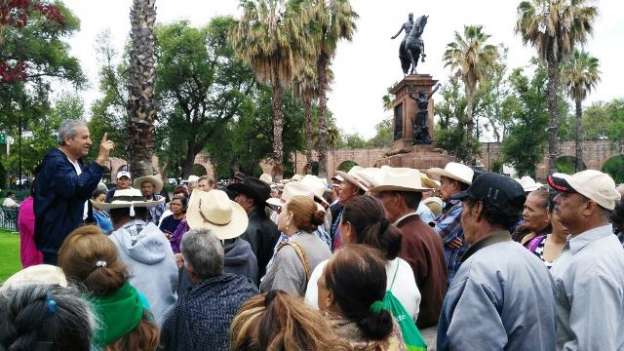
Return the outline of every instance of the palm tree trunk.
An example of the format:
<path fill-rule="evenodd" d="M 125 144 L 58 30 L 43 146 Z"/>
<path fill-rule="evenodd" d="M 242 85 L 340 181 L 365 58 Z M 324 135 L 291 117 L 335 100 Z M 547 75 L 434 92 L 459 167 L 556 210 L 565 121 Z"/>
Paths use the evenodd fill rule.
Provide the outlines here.
<path fill-rule="evenodd" d="M 153 174 L 152 157 L 155 145 L 154 140 L 154 121 L 156 117 L 156 108 L 153 99 L 154 94 L 155 70 L 154 28 L 156 17 L 155 0 L 134 0 L 130 13 L 131 27 L 131 37 L 127 111 L 128 115 L 128 135 L 130 162 L 130 168 L 134 178 Z"/>
<path fill-rule="evenodd" d="M 467 104 L 466 107 L 466 139 L 465 143 L 466 147 L 466 161 L 472 166 L 476 165 L 476 160 L 473 154 L 473 144 L 474 128 L 473 111 L 474 99 L 474 95 L 471 90 L 467 88 L 466 91 Z"/>
<path fill-rule="evenodd" d="M 274 65 L 272 76 L 272 101 L 273 123 L 273 149 L 274 171 L 274 176 L 277 181 L 281 180 L 283 175 L 283 142 L 282 138 L 283 130 L 283 108 L 282 104 L 283 98 L 283 89 L 278 78 L 277 67 L 278 66 Z"/>
<path fill-rule="evenodd" d="M 305 170 L 306 174 L 312 174 L 312 156 L 313 148 L 312 131 L 313 127 L 312 120 L 312 104 L 311 97 L 305 96 L 303 100 L 304 105 L 305 125 L 306 151 L 306 163 Z"/>
<path fill-rule="evenodd" d="M 548 165 L 547 174 L 552 174 L 555 170 L 555 163 L 559 153 L 558 148 L 559 115 L 559 111 L 557 91 L 559 84 L 559 69 L 557 64 L 552 60 L 547 61 L 548 69 L 547 100 L 548 110 L 550 117 L 548 129 Z"/>
<path fill-rule="evenodd" d="M 329 61 L 325 54 L 320 54 L 317 63 L 317 73 L 319 85 L 319 97 L 318 120 L 318 124 L 319 134 L 317 142 L 317 147 L 319 167 L 319 176 L 323 177 L 327 177 L 327 138 L 326 111 L 327 97 L 326 99 L 327 85 L 327 79 L 326 72 Z"/>
<path fill-rule="evenodd" d="M 575 99 L 576 109 L 576 120 L 575 143 L 575 149 L 576 163 L 575 168 L 576 172 L 582 171 L 583 165 L 583 154 L 582 147 L 583 143 L 582 126 L 582 110 L 581 99 L 577 98 Z"/>

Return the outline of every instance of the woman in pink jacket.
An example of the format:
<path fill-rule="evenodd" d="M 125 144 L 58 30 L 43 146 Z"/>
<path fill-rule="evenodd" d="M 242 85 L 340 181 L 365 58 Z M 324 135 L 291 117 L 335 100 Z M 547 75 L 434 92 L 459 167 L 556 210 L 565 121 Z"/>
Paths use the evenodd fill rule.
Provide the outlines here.
<path fill-rule="evenodd" d="M 33 203 L 33 196 L 28 196 L 22 203 L 19 208 L 18 219 L 18 230 L 20 234 L 20 257 L 23 268 L 43 263 L 43 256 L 37 249 L 34 240 L 35 217 Z"/>

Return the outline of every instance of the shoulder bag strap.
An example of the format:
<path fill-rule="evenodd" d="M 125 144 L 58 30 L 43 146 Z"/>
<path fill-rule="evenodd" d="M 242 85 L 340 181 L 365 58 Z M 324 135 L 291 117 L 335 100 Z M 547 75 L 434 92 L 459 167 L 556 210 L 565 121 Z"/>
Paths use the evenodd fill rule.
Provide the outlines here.
<path fill-rule="evenodd" d="M 291 246 L 300 260 L 303 266 L 304 271 L 306 278 L 306 286 L 310 278 L 311 273 L 307 258 L 303 250 L 299 244 L 295 242 L 285 242 L 280 248 L 280 249 L 284 247 L 285 246 Z"/>

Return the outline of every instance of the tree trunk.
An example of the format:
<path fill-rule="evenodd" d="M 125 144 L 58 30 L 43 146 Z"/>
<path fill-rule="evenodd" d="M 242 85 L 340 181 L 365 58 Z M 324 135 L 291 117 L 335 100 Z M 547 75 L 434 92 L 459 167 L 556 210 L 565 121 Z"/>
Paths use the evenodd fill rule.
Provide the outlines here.
<path fill-rule="evenodd" d="M 312 174 L 312 164 L 313 144 L 312 131 L 313 133 L 312 114 L 312 100 L 310 96 L 304 96 L 303 102 L 304 104 L 305 126 L 306 150 L 306 159 L 305 174 Z"/>
<path fill-rule="evenodd" d="M 558 65 L 552 60 L 547 61 L 548 69 L 547 100 L 548 110 L 550 117 L 548 129 L 548 165 L 547 174 L 551 174 L 555 172 L 555 163 L 559 153 L 558 148 L 559 115 L 559 111 L 557 91 L 559 84 L 559 76 Z"/>
<path fill-rule="evenodd" d="M 583 170 L 583 153 L 582 149 L 583 143 L 582 120 L 582 108 L 581 99 L 575 99 L 576 111 L 576 119 L 575 142 L 575 149 L 576 163 L 575 168 L 576 172 Z"/>
<path fill-rule="evenodd" d="M 193 145 L 192 146 L 190 142 L 188 143 L 187 144 L 187 148 L 186 155 L 183 161 L 182 168 L 182 179 L 186 179 L 192 174 L 192 170 L 194 163 L 195 155 Z"/>
<path fill-rule="evenodd" d="M 327 77 L 326 72 L 329 61 L 325 54 L 321 54 L 318 59 L 317 64 L 317 71 L 319 90 L 318 126 L 319 134 L 316 147 L 318 152 L 319 172 L 319 177 L 327 177 L 327 133 L 328 135 L 326 120 L 326 108 L 327 100 L 326 96 L 327 90 Z"/>
<path fill-rule="evenodd" d="M 130 62 L 129 69 L 127 110 L 128 114 L 128 135 L 130 162 L 130 170 L 135 178 L 145 175 L 152 175 L 154 171 L 152 165 L 152 157 L 155 145 L 154 140 L 155 136 L 153 123 L 156 118 L 156 108 L 154 103 L 155 63 L 154 34 L 154 26 L 156 18 L 155 0 L 134 0 L 130 14 L 131 25 Z"/>
<path fill-rule="evenodd" d="M 282 138 L 283 130 L 283 108 L 282 104 L 283 98 L 283 89 L 280 83 L 276 65 L 275 67 L 274 65 L 272 77 L 272 102 L 273 124 L 273 150 L 274 172 L 273 177 L 278 181 L 282 179 L 283 175 L 283 142 Z"/>
<path fill-rule="evenodd" d="M 467 87 L 466 92 L 467 103 L 466 108 L 466 143 L 465 141 L 466 149 L 467 161 L 469 165 L 474 166 L 476 165 L 476 159 L 473 153 L 473 145 L 474 125 L 473 114 L 474 94 Z"/>

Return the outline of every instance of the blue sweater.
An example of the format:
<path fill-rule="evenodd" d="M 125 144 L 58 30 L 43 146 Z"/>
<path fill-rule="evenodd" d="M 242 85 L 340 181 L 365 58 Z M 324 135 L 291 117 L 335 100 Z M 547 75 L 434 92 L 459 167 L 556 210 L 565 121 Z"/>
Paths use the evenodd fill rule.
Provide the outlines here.
<path fill-rule="evenodd" d="M 83 222 L 84 204 L 90 197 L 102 177 L 103 172 L 105 168 L 94 162 L 85 167 L 81 166 L 82 174 L 78 176 L 74 167 L 62 151 L 56 148 L 50 151 L 44 158 L 39 172 L 36 177 L 34 194 L 35 226 L 35 240 L 38 250 L 49 255 L 55 255 L 66 237 Z"/>

